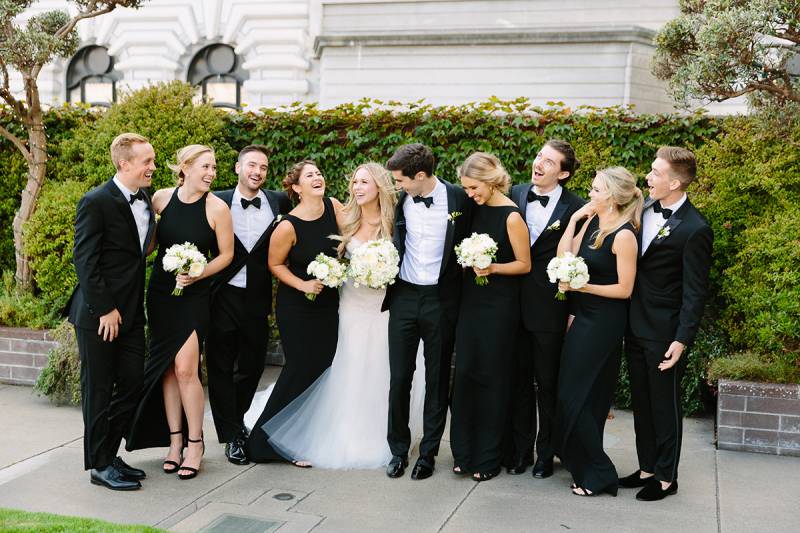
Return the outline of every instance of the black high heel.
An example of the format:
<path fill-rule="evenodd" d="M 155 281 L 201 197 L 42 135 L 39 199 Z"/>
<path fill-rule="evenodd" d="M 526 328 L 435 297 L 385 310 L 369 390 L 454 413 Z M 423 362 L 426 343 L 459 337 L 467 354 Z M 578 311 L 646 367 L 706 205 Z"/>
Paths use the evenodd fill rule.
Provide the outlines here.
<path fill-rule="evenodd" d="M 472 474 L 472 479 L 477 482 L 482 482 L 487 481 L 497 476 L 500 472 L 499 470 L 492 472 L 476 472 Z"/>
<path fill-rule="evenodd" d="M 176 472 L 180 469 L 180 465 L 178 462 L 170 460 L 164 460 L 163 462 L 162 471 L 167 474 L 172 474 Z M 178 430 L 176 431 L 171 431 L 168 435 L 182 434 L 182 430 Z M 181 451 L 180 460 L 182 464 L 183 457 L 183 448 L 186 445 L 184 440 L 184 446 L 182 446 Z M 165 466 L 169 466 L 169 469 L 163 467 Z"/>
<path fill-rule="evenodd" d="M 187 480 L 196 477 L 199 472 L 199 464 L 198 468 L 188 467 L 181 465 L 178 470 L 184 470 L 189 471 L 189 474 L 183 474 L 179 473 L 178 478 L 182 480 Z M 204 454 L 205 450 L 204 440 L 201 435 L 201 439 L 187 439 L 189 443 L 202 443 L 202 448 L 201 459 Z"/>

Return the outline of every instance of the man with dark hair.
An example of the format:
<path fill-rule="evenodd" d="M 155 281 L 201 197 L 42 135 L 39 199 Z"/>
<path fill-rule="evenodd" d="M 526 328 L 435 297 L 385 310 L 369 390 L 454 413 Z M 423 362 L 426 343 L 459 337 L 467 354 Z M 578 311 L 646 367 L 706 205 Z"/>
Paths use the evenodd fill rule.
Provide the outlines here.
<path fill-rule="evenodd" d="M 677 473 L 682 435 L 681 379 L 686 366 L 686 357 L 681 357 L 693 341 L 703 314 L 707 292 L 713 242 L 713 232 L 705 219 L 687 198 L 686 189 L 696 177 L 696 161 L 693 153 L 687 149 L 675 147 L 660 147 L 647 178 L 649 197 L 644 206 L 640 236 L 640 253 L 635 284 L 631 299 L 628 329 L 625 340 L 625 351 L 629 370 L 639 470 L 619 480 L 620 487 L 643 488 L 636 494 L 637 500 L 656 501 L 678 492 Z"/>
<path fill-rule="evenodd" d="M 150 186 L 155 167 L 155 152 L 147 139 L 135 133 L 124 133 L 115 138 L 111 146 L 111 158 L 118 172 L 105 184 L 86 193 L 77 204 L 73 257 L 78 283 L 65 309 L 69 309 L 69 321 L 74 325 L 81 364 L 81 401 L 85 428 L 83 444 L 85 469 L 90 470 L 90 482 L 114 490 L 138 490 L 146 473 L 126 464 L 117 453 L 142 392 L 144 370 L 145 336 L 144 290 L 146 257 L 155 227 L 151 201 L 144 189 Z"/>
<path fill-rule="evenodd" d="M 225 443 L 225 455 L 231 463 L 243 465 L 249 462 L 245 452 L 246 429 L 243 418 L 251 403 L 263 370 L 270 336 L 268 321 L 272 303 L 272 278 L 267 266 L 269 240 L 276 216 L 286 214 L 290 209 L 290 203 L 285 193 L 261 189 L 268 172 L 268 152 L 265 146 L 249 145 L 240 151 L 235 167 L 239 182 L 235 188 L 215 193 L 230 206 L 234 230 L 234 257 L 230 265 L 216 276 L 212 284 L 213 297 L 212 301 L 213 315 L 207 345 L 207 358 L 209 398 L 219 442 Z"/>
<path fill-rule="evenodd" d="M 574 175 L 579 165 L 572 146 L 564 140 L 549 140 L 541 149 L 533 161 L 531 183 L 513 186 L 511 197 L 519 207 L 528 226 L 530 235 L 532 266 L 530 273 L 523 277 L 521 305 L 522 320 L 517 340 L 515 379 L 505 461 L 509 474 L 523 474 L 532 460 L 535 442 L 537 457 L 533 470 L 533 477 L 546 478 L 553 474 L 553 433 L 560 354 L 568 319 L 568 302 L 555 299 L 557 284 L 550 283 L 546 270 L 549 262 L 556 255 L 558 244 L 570 218 L 585 202 L 562 186 Z M 537 406 L 538 410 L 538 434 L 537 429 Z"/>
<path fill-rule="evenodd" d="M 387 291 L 382 310 L 390 310 L 389 329 L 390 389 L 389 393 L 388 442 L 393 457 L 386 470 L 389 477 L 396 478 L 404 474 L 411 442 L 409 426 L 410 393 L 420 339 L 424 342 L 425 378 L 425 397 L 423 417 L 423 435 L 419 446 L 420 456 L 412 472 L 412 479 L 425 479 L 432 475 L 446 421 L 450 372 L 459 302 L 462 270 L 457 263 L 454 247 L 468 235 L 472 202 L 463 190 L 434 176 L 434 158 L 430 148 L 421 144 L 409 144 L 400 147 L 388 161 L 387 167 L 402 190 L 396 210 L 393 240 L 400 256 L 400 270 L 397 282 Z"/>

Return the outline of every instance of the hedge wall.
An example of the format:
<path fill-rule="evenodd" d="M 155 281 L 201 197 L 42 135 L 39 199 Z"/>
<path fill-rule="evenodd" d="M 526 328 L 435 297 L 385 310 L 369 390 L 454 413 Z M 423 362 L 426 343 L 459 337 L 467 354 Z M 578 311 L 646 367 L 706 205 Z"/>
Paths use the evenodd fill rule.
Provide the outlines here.
<path fill-rule="evenodd" d="M 758 117 L 718 119 L 702 115 L 638 115 L 622 107 L 569 109 L 556 102 L 546 108 L 533 107 L 525 98 L 512 101 L 491 100 L 462 106 L 432 107 L 423 103 L 407 104 L 366 100 L 323 110 L 314 105 L 296 104 L 283 108 L 231 114 L 192 104 L 188 86 L 174 82 L 133 93 L 109 111 L 97 115 L 80 109 L 64 108 L 48 112 L 47 120 L 51 131 L 49 176 L 40 207 L 26 229 L 36 283 L 42 299 L 61 302 L 74 277 L 70 264 L 74 200 L 84 190 L 109 178 L 113 170 L 108 159 L 108 145 L 115 134 L 130 129 L 150 136 L 157 153 L 156 188 L 172 184 L 172 177 L 165 165 L 179 147 L 194 141 L 213 145 L 218 153 L 217 189 L 234 185 L 233 163 L 236 149 L 252 143 L 266 144 L 271 150 L 268 185 L 276 188 L 289 164 L 304 158 L 314 158 L 327 178 L 330 192 L 343 200 L 349 173 L 364 160 L 384 162 L 400 143 L 422 142 L 434 148 L 439 176 L 456 182 L 456 166 L 473 150 L 493 151 L 507 167 L 515 183 L 529 181 L 531 162 L 542 143 L 553 136 L 570 140 L 583 164 L 569 186 L 583 196 L 597 168 L 623 164 L 639 177 L 641 186 L 658 145 L 669 144 L 685 146 L 698 151 L 701 178 L 691 191 L 693 200 L 709 219 L 715 231 L 715 263 L 712 278 L 713 293 L 706 323 L 691 354 L 685 383 L 687 413 L 703 409 L 704 381 L 709 358 L 721 356 L 733 349 L 748 349 L 793 361 L 798 359 L 797 237 L 798 199 L 800 127 L 788 133 L 760 126 Z M 0 220 L 13 215 L 25 169 L 9 142 L 0 141 L 0 167 L 12 178 L 0 184 Z M 13 255 L 9 232 L 0 234 L 0 266 L 13 269 Z M 628 405 L 627 376 L 623 367 L 617 405 Z M 793 233 L 773 230 L 793 225 Z"/>

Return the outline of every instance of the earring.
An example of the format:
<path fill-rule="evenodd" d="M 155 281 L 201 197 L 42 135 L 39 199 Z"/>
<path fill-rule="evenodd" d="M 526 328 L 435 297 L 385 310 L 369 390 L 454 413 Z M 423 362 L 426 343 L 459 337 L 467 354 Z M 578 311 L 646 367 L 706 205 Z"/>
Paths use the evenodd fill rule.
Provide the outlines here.
<path fill-rule="evenodd" d="M 613 213 L 613 205 L 610 205 L 608 211 L 609 214 Z"/>

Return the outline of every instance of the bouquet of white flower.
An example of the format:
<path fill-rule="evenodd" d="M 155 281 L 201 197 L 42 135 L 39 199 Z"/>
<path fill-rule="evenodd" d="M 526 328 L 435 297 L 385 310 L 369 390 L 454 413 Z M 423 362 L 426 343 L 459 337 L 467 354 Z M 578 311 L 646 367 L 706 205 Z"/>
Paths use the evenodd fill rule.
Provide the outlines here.
<path fill-rule="evenodd" d="M 323 283 L 326 287 L 337 288 L 342 285 L 346 277 L 346 266 L 336 259 L 321 253 L 307 266 L 307 273 Z M 307 299 L 314 301 L 317 295 L 313 293 L 305 293 Z"/>
<path fill-rule="evenodd" d="M 573 289 L 579 289 L 585 286 L 590 279 L 587 265 L 582 257 L 576 256 L 569 252 L 565 252 L 564 256 L 560 257 L 555 257 L 548 263 L 547 272 L 550 283 L 566 282 Z M 565 293 L 560 290 L 556 295 L 556 299 L 563 300 L 567 299 Z"/>
<path fill-rule="evenodd" d="M 375 289 L 384 289 L 389 285 L 393 284 L 399 271 L 399 255 L 393 243 L 387 239 L 378 239 L 369 241 L 356 249 L 351 255 L 347 275 L 352 280 L 355 287 L 362 285 Z"/>
<path fill-rule="evenodd" d="M 498 244 L 487 234 L 482 234 L 474 233 L 469 237 L 465 238 L 460 244 L 455 247 L 458 263 L 465 267 L 471 267 L 481 269 L 488 268 L 496 256 Z M 487 276 L 476 276 L 475 281 L 477 285 L 482 286 L 488 284 Z"/>
<path fill-rule="evenodd" d="M 172 245 L 166 251 L 163 258 L 162 264 L 164 271 L 172 273 L 176 275 L 182 274 L 186 274 L 194 278 L 199 277 L 203 272 L 207 263 L 207 259 L 198 249 L 193 243 L 185 242 L 186 243 Z M 172 294 L 177 296 L 182 295 L 184 287 L 177 282 Z"/>

